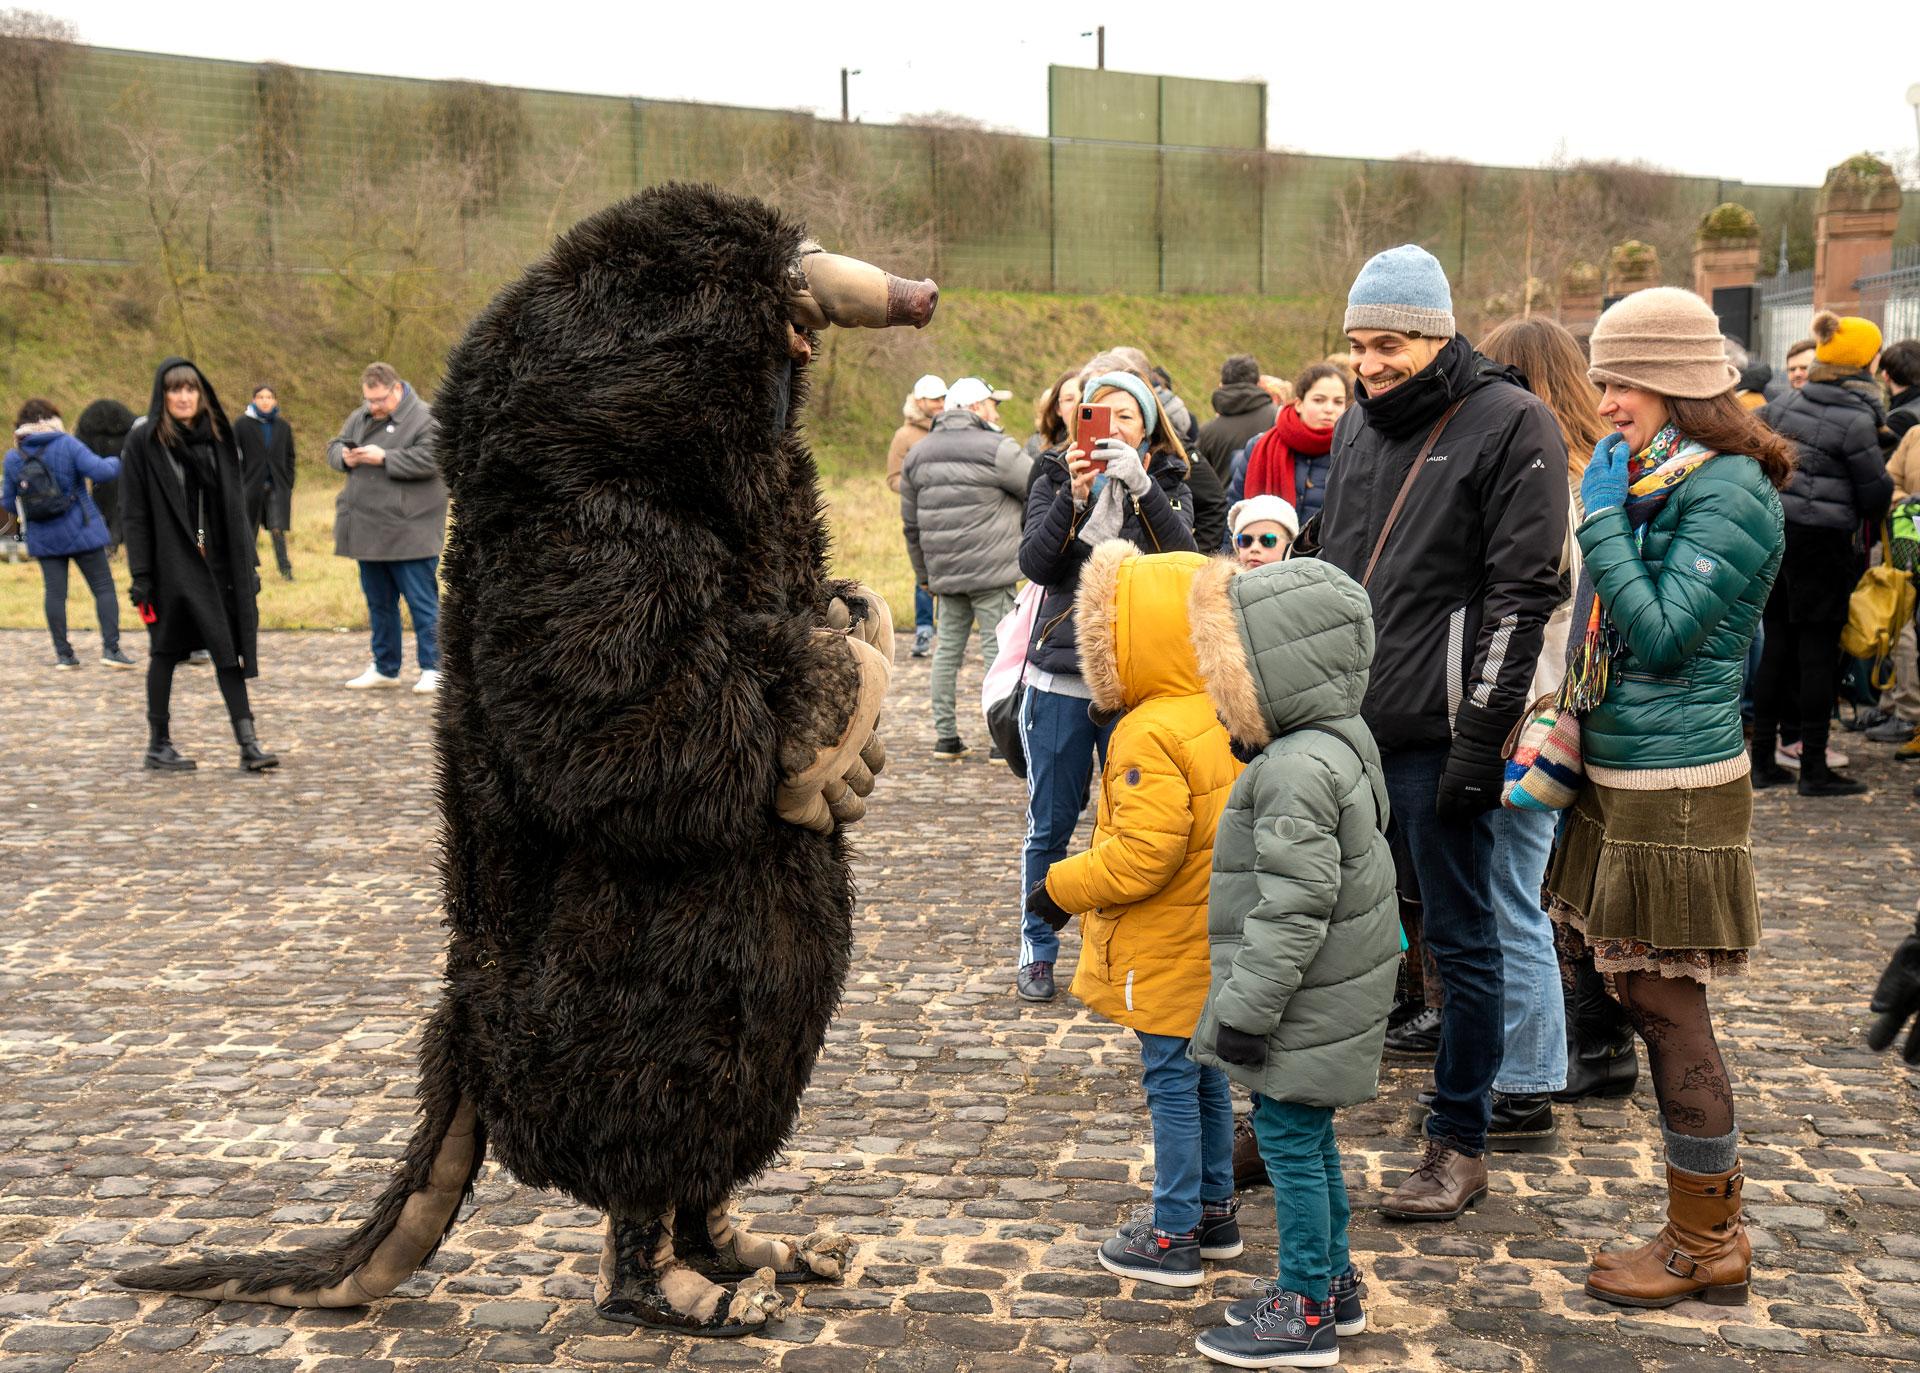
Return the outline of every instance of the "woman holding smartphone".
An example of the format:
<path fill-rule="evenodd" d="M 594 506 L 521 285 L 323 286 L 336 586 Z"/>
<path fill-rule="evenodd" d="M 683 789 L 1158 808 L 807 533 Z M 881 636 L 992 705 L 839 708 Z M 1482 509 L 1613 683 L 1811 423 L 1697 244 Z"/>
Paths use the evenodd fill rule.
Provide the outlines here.
<path fill-rule="evenodd" d="M 197 649 L 208 650 L 240 750 L 240 768 L 257 773 L 278 765 L 278 758 L 259 747 L 245 680 L 257 675 L 257 562 L 233 431 L 209 382 L 193 363 L 170 357 L 156 372 L 149 411 L 128 436 L 121 472 L 121 506 L 132 601 L 149 628 L 151 646 L 147 687 L 150 740 L 143 762 L 148 770 L 184 772 L 197 766 L 175 749 L 170 739 L 170 696 L 175 667 Z"/>
<path fill-rule="evenodd" d="M 1028 828 L 1022 854 L 1021 898 L 1064 856 L 1089 794 L 1095 750 L 1103 751 L 1112 723 L 1096 724 L 1087 711 L 1093 695 L 1081 674 L 1073 614 L 1081 569 L 1098 542 L 1127 539 L 1145 552 L 1195 551 L 1187 453 L 1147 382 L 1131 372 L 1110 371 L 1088 378 L 1075 411 L 1074 438 L 1065 451 L 1043 454 L 1028 499 L 1020 557 L 1021 572 L 1043 589 L 1025 671 L 1020 725 L 1028 763 Z M 1049 1001 L 1054 997 L 1059 934 L 1041 918 L 1024 912 L 1016 991 L 1024 1000 Z"/>

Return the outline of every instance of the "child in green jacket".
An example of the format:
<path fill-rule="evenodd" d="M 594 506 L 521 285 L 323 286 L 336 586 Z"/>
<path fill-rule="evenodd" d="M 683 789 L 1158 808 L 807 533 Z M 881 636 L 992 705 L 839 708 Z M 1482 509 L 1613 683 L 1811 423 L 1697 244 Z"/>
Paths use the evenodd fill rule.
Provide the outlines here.
<path fill-rule="evenodd" d="M 1281 1238 L 1278 1280 L 1268 1291 L 1228 1307 L 1227 1326 L 1202 1333 L 1197 1347 L 1210 1358 L 1239 1367 L 1324 1366 L 1338 1361 L 1338 1336 L 1365 1330 L 1361 1286 L 1347 1247 L 1348 1204 L 1333 1124 L 1334 1110 L 1373 1098 L 1401 951 L 1393 865 L 1384 833 L 1389 803 L 1375 742 L 1359 715 L 1374 650 L 1372 613 L 1366 593 L 1340 570 L 1317 560 L 1289 560 L 1242 573 L 1221 561 L 1196 581 L 1189 608 L 1197 659 L 1216 709 L 1239 748 L 1259 750 L 1230 795 L 1215 841 L 1209 908 L 1212 985 L 1191 1044 L 1195 1061 L 1219 1067 L 1253 1093 L 1253 1124 L 1273 1187 Z"/>

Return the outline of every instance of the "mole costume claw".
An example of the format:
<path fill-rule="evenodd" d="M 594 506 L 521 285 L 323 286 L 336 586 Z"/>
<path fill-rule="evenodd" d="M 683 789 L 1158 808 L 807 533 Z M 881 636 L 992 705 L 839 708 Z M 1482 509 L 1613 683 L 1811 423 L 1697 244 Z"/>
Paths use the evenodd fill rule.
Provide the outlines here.
<path fill-rule="evenodd" d="M 854 890 L 845 829 L 864 816 L 886 758 L 877 729 L 893 661 L 892 617 L 877 593 L 829 575 L 820 483 L 800 426 L 817 329 L 926 324 L 938 290 L 820 250 L 793 220 L 755 200 L 677 183 L 655 188 L 582 221 L 487 306 L 452 353 L 433 406 L 454 513 L 444 561 L 437 747 L 447 945 L 442 997 L 422 1036 L 419 1127 L 368 1220 L 343 1239 L 305 1249 L 138 1268 L 119 1275 L 123 1286 L 293 1306 L 354 1305 L 385 1295 L 427 1260 L 452 1226 L 488 1152 L 526 1186 L 556 1189 L 611 1216 L 597 1303 L 608 1319 L 697 1335 L 733 1336 L 759 1329 L 781 1309 L 774 1282 L 843 1277 L 851 1248 L 836 1236 L 765 1240 L 733 1229 L 722 1201 L 774 1162 L 790 1133 L 849 968 Z M 674 1216 L 692 1221 L 677 1253 Z"/>

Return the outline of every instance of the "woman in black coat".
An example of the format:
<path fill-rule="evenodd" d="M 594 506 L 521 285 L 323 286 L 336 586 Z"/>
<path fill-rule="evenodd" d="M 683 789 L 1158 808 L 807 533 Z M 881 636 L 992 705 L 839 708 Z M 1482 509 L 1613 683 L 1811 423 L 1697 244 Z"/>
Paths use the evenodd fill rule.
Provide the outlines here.
<path fill-rule="evenodd" d="M 196 766 L 174 749 L 169 736 L 170 697 L 174 668 L 198 648 L 209 652 L 241 751 L 241 768 L 258 772 L 277 765 L 277 757 L 262 750 L 255 735 L 245 680 L 257 674 L 257 559 L 243 494 L 240 462 L 231 428 L 208 381 L 193 363 L 171 357 L 156 371 L 149 411 L 129 435 L 121 464 L 121 507 L 132 600 L 149 626 L 148 713 L 151 739 L 143 763 L 151 770 L 186 771 Z"/>
<path fill-rule="evenodd" d="M 291 515 L 291 495 L 295 477 L 295 445 L 290 426 L 279 410 L 276 393 L 269 384 L 256 386 L 247 410 L 235 424 L 235 436 L 239 450 L 249 518 L 256 532 L 263 524 L 269 531 L 280 575 L 290 582 L 293 578 L 286 541 Z"/>

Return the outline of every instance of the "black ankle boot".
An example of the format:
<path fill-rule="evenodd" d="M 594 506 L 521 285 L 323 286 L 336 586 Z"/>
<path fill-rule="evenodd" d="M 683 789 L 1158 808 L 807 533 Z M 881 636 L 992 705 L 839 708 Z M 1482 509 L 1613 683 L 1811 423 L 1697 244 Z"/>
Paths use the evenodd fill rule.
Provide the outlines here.
<path fill-rule="evenodd" d="M 196 763 L 178 753 L 169 739 L 169 725 L 166 720 L 150 721 L 150 741 L 143 759 L 144 769 L 171 772 L 181 772 L 195 770 Z"/>
<path fill-rule="evenodd" d="M 601 1293 L 596 1308 L 601 1317 L 618 1323 L 697 1336 L 728 1338 L 762 1332 L 769 1317 L 778 1314 L 780 1304 L 771 1285 L 766 1285 L 767 1297 L 742 1305 L 737 1295 L 762 1280 L 750 1277 L 735 1290 L 724 1290 L 716 1309 L 706 1317 L 677 1310 L 661 1285 L 668 1272 L 678 1269 L 684 1278 L 689 1270 L 678 1257 L 670 1233 L 670 1216 L 644 1221 L 610 1216 L 600 1275 Z"/>
<path fill-rule="evenodd" d="M 1491 1152 L 1522 1153 L 1539 1153 L 1551 1151 L 1557 1144 L 1557 1129 L 1550 1096 L 1546 1094 L 1511 1094 L 1494 1091 L 1492 1097 L 1486 1148 Z"/>
<path fill-rule="evenodd" d="M 1835 797 L 1861 795 L 1868 791 L 1867 785 L 1833 769 L 1828 765 L 1824 746 L 1817 751 L 1803 745 L 1802 765 L 1797 788 L 1798 794 L 1804 797 Z"/>
<path fill-rule="evenodd" d="M 1752 789 L 1759 790 L 1794 783 L 1793 774 L 1778 764 L 1775 757 L 1776 747 L 1774 731 L 1763 731 L 1756 729 L 1750 748 Z"/>
<path fill-rule="evenodd" d="M 236 739 L 240 746 L 241 761 L 239 765 L 242 770 L 257 772 L 277 767 L 280 761 L 277 755 L 266 752 L 259 744 L 255 734 L 253 721 L 249 718 L 233 721 L 233 728 Z"/>
<path fill-rule="evenodd" d="M 1621 1006 L 1609 995 L 1599 974 L 1584 964 L 1576 968 L 1576 991 L 1565 1000 L 1568 1031 L 1568 1072 L 1566 1088 L 1552 1095 L 1555 1101 L 1565 1103 L 1592 1097 L 1622 1097 L 1631 1095 L 1638 1081 L 1638 1062 L 1633 1031 Z"/>

